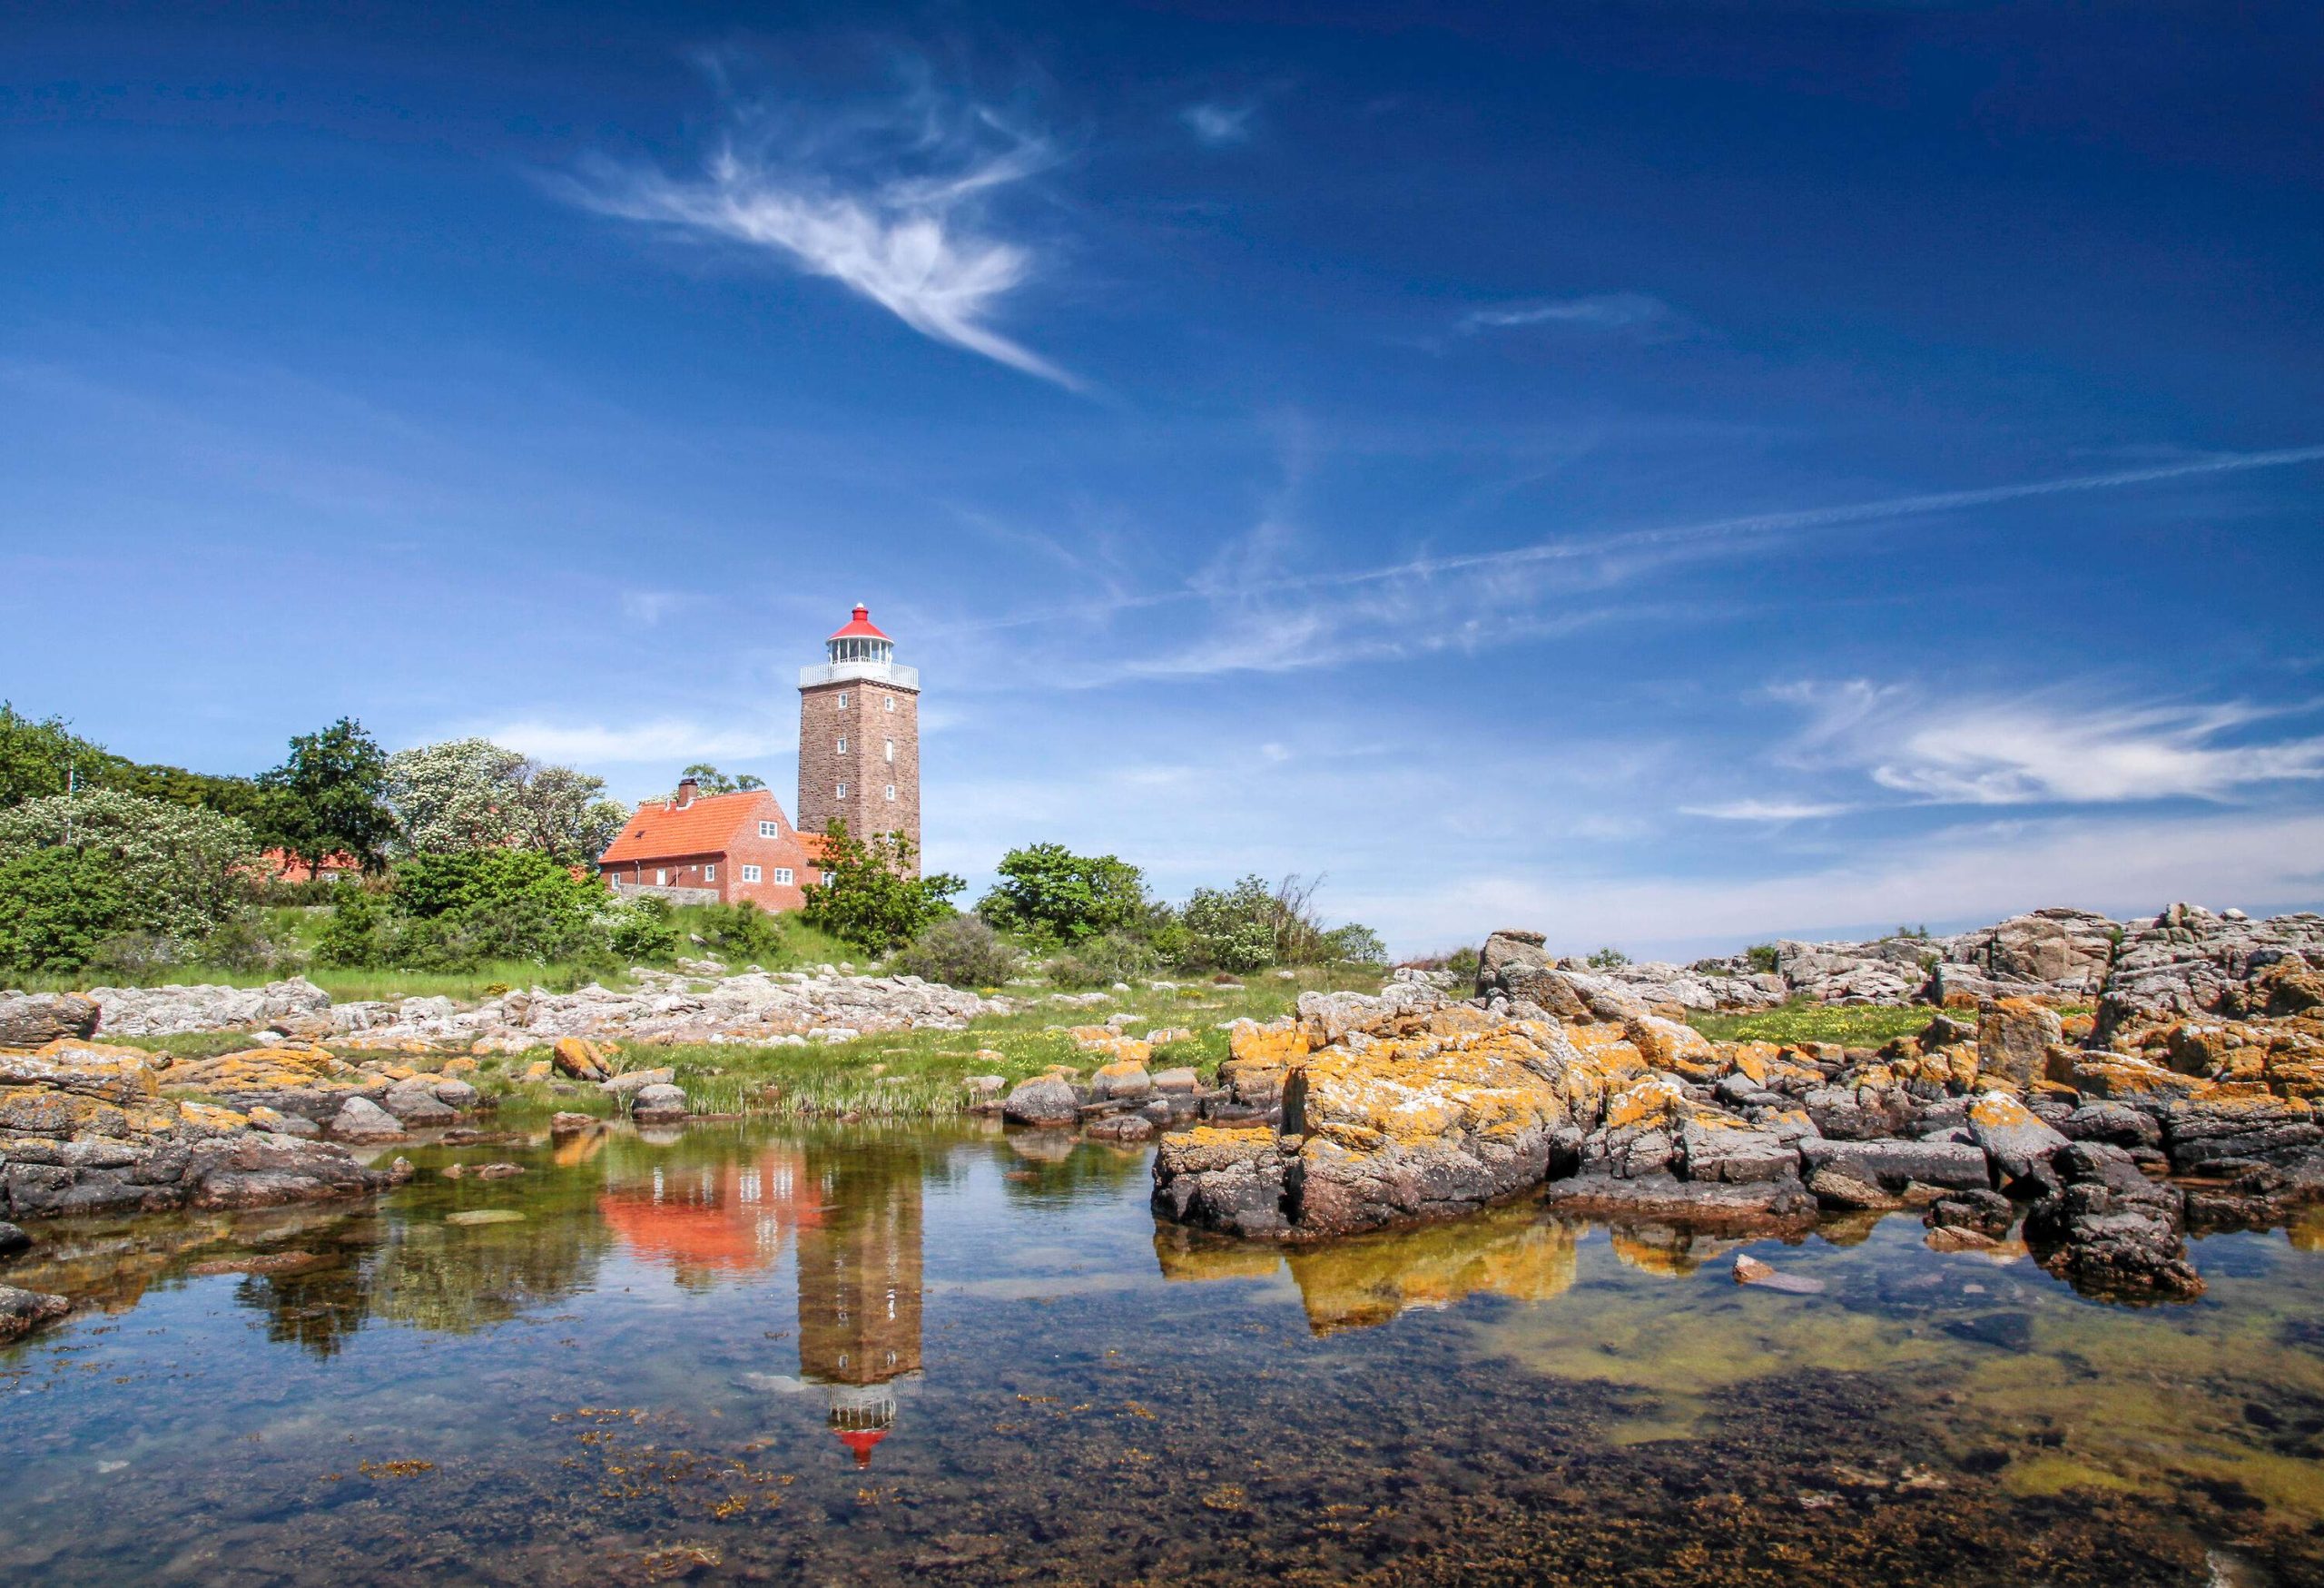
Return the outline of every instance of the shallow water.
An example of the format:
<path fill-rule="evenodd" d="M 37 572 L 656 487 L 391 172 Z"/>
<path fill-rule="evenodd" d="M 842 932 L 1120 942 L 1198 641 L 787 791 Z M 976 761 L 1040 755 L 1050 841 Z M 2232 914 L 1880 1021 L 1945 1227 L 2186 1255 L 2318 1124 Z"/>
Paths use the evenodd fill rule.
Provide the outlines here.
<path fill-rule="evenodd" d="M 413 1152 L 422 1178 L 378 1206 L 46 1227 L 44 1247 L 0 1275 L 100 1308 L 0 1353 L 0 1583 L 705 1581 L 1511 1582 L 2250 1584 L 2324 1583 L 2324 1224 L 2198 1245 L 2211 1294 L 2198 1305 L 2135 1310 L 2083 1301 L 2026 1262 L 1930 1253 L 1911 1217 L 1837 1222 L 1797 1247 L 1560 1221 L 1521 1205 L 1438 1228 L 1286 1253 L 1157 1234 L 1147 1208 L 1148 1153 L 1040 1133 L 739 1125 Z M 1738 1248 L 1823 1288 L 1809 1295 L 1732 1283 Z M 445 1181 L 439 1167 L 500 1159 L 529 1166 L 517 1179 Z"/>

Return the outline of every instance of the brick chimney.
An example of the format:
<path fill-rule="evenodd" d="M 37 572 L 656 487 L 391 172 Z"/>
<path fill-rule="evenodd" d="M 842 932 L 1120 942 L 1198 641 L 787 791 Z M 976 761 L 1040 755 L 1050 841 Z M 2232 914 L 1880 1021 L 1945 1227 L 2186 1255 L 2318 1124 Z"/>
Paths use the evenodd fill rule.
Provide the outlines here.
<path fill-rule="evenodd" d="M 694 776 L 683 776 L 677 786 L 674 801 L 674 807 L 681 810 L 688 807 L 699 794 L 699 782 Z"/>

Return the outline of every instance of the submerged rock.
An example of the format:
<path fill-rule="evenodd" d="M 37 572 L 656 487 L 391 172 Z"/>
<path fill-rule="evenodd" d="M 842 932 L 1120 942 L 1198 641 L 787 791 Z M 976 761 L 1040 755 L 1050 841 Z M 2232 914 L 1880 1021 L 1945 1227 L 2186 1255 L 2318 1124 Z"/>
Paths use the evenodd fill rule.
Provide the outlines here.
<path fill-rule="evenodd" d="M 2053 1160 L 2063 1184 L 2032 1208 L 2025 1220 L 2025 1238 L 2043 1266 L 2090 1294 L 2122 1299 L 2191 1299 L 2204 1292 L 2204 1281 L 2184 1257 L 2184 1204 L 2181 1190 L 2149 1180 L 2123 1149 L 2100 1142 L 2073 1142 Z"/>
<path fill-rule="evenodd" d="M 23 1289 L 0 1283 L 0 1343 L 15 1338 L 47 1323 L 64 1317 L 70 1311 L 70 1304 L 64 1297 Z"/>

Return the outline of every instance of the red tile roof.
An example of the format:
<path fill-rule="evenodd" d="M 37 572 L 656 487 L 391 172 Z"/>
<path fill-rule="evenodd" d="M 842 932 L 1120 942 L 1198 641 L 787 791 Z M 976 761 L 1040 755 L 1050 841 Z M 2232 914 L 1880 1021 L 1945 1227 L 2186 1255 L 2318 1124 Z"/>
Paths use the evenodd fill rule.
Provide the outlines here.
<path fill-rule="evenodd" d="M 809 860 L 819 864 L 824 859 L 826 836 L 819 833 L 803 832 L 796 834 Z"/>
<path fill-rule="evenodd" d="M 782 818 L 781 809 L 771 791 L 761 789 L 697 797 L 681 810 L 669 800 L 643 802 L 621 833 L 601 857 L 601 863 L 724 853 L 746 822 Z"/>

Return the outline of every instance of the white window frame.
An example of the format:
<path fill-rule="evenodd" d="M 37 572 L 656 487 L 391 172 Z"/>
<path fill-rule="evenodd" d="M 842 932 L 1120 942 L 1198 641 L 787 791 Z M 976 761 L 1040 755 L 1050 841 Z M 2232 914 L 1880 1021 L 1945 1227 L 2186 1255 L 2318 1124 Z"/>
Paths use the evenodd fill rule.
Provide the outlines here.
<path fill-rule="evenodd" d="M 668 886 L 668 879 L 666 868 L 655 868 L 655 886 Z"/>
<path fill-rule="evenodd" d="M 775 867 L 773 873 L 773 882 L 779 885 L 792 885 L 794 880 L 793 869 L 789 867 Z"/>
<path fill-rule="evenodd" d="M 761 866 L 745 863 L 742 867 L 741 881 L 746 884 L 758 883 L 762 879 Z"/>
<path fill-rule="evenodd" d="M 847 739 L 843 734 L 837 738 L 836 745 L 836 753 L 843 755 L 847 752 Z"/>
<path fill-rule="evenodd" d="M 716 878 L 716 866 L 714 863 L 704 864 L 703 868 L 703 877 L 704 882 L 714 882 Z"/>
<path fill-rule="evenodd" d="M 887 801 L 893 802 L 896 798 L 896 784 L 890 784 L 885 786 L 884 797 Z"/>
<path fill-rule="evenodd" d="M 884 740 L 884 757 L 887 763 L 891 764 L 895 759 L 895 744 L 891 737 Z"/>
<path fill-rule="evenodd" d="M 780 823 L 772 821 L 762 821 L 757 824 L 758 835 L 763 839 L 773 839 L 780 837 Z"/>
<path fill-rule="evenodd" d="M 835 784 L 835 797 L 842 800 L 847 797 L 848 790 L 848 784 L 844 782 L 841 782 Z"/>
<path fill-rule="evenodd" d="M 891 714 L 896 710 L 895 696 L 890 695 L 884 698 L 884 710 Z"/>
<path fill-rule="evenodd" d="M 846 709 L 849 702 L 849 692 L 842 690 L 838 693 L 836 696 L 837 708 L 841 710 Z"/>

